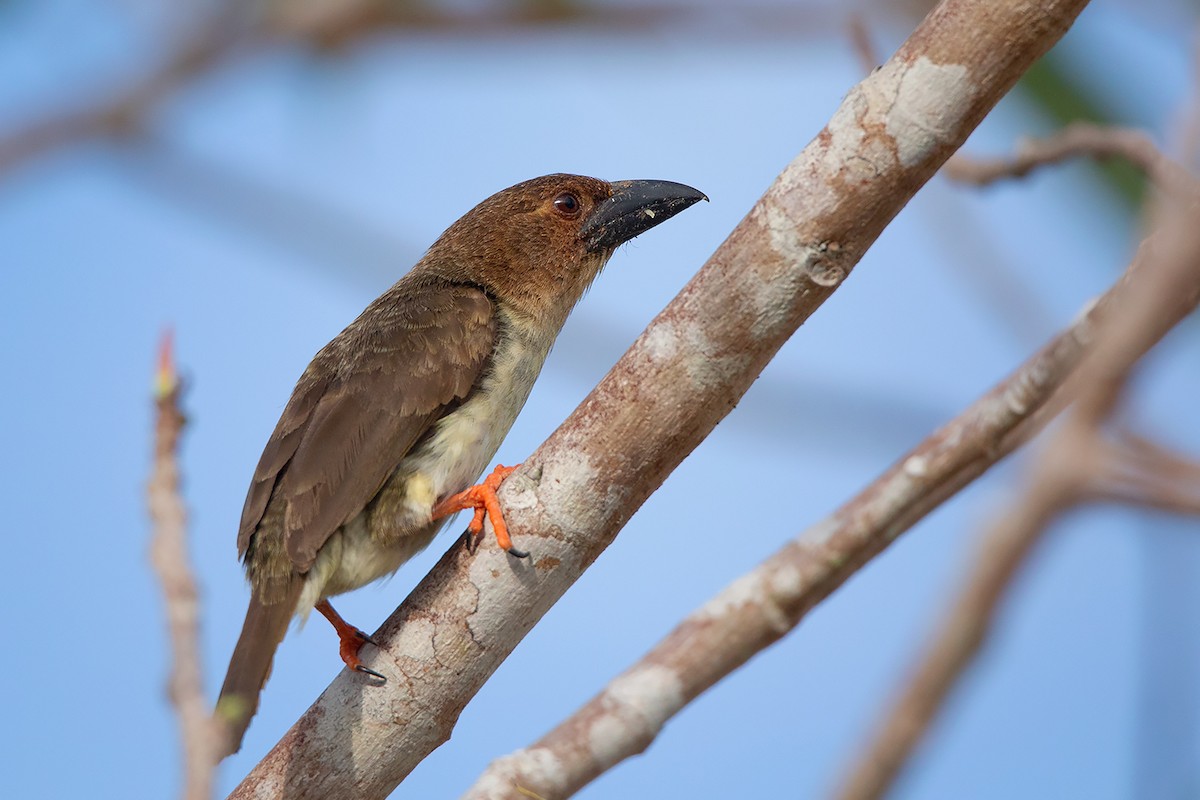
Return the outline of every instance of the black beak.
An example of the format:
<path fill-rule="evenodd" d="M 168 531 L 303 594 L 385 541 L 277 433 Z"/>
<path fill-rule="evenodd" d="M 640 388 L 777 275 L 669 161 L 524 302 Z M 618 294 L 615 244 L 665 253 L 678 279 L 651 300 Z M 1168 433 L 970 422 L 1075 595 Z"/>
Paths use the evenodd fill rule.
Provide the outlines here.
<path fill-rule="evenodd" d="M 582 226 L 580 237 L 593 252 L 614 248 L 668 219 L 699 201 L 708 199 L 703 193 L 691 187 L 674 182 L 651 180 L 633 180 L 613 182 L 614 194 L 598 205 Z"/>

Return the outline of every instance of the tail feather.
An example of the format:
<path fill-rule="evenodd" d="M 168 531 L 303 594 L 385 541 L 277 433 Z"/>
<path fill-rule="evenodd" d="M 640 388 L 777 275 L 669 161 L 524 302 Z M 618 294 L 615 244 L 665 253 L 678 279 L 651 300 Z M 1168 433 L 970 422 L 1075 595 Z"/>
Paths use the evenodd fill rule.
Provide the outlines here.
<path fill-rule="evenodd" d="M 243 737 L 257 709 L 261 691 L 270 673 L 274 655 L 285 634 L 296 607 L 303 581 L 293 581 L 294 587 L 280 603 L 263 604 L 253 592 L 240 636 L 236 645 L 216 707 L 216 717 L 223 722 L 226 730 L 221 757 L 231 755 L 240 749 Z"/>

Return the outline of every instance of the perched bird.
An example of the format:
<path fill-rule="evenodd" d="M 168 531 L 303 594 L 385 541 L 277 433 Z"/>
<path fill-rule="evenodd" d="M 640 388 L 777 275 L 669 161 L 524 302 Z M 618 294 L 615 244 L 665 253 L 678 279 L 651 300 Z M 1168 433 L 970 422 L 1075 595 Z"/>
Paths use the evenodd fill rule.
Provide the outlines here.
<path fill-rule="evenodd" d="M 487 466 L 520 411 L 567 316 L 618 246 L 706 197 L 692 187 L 664 181 L 608 181 L 558 173 L 517 184 L 486 199 L 447 229 L 416 265 L 318 353 L 301 376 L 257 465 L 241 517 L 237 546 L 252 590 L 249 608 L 218 700 L 217 717 L 227 725 L 227 754 L 238 749 L 291 618 L 317 608 L 339 632 L 341 656 L 348 667 L 382 677 L 363 666 L 357 655 L 367 636 L 340 618 L 326 599 L 388 575 L 426 546 L 455 511 L 475 510 L 470 529 L 477 536 L 488 513 L 500 546 L 516 557 L 526 555 L 512 547 L 494 492 L 512 468 L 498 467 L 481 485 L 472 486 Z"/>

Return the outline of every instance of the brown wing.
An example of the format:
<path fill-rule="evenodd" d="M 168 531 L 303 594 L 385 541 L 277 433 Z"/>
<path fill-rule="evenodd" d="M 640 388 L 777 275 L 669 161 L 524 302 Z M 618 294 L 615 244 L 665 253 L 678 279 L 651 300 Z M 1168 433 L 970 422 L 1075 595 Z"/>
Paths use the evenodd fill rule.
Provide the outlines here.
<path fill-rule="evenodd" d="M 495 343 L 496 325 L 490 300 L 478 288 L 444 283 L 415 284 L 402 281 L 373 303 L 313 359 L 298 383 L 259 461 L 243 512 L 238 539 L 239 554 L 244 556 L 253 536 L 282 536 L 289 557 L 297 570 L 305 572 L 328 537 L 365 507 L 414 444 L 450 405 L 465 397 L 483 370 Z M 263 516 L 272 499 L 285 503 L 282 515 Z M 283 530 L 268 530 L 272 522 Z"/>

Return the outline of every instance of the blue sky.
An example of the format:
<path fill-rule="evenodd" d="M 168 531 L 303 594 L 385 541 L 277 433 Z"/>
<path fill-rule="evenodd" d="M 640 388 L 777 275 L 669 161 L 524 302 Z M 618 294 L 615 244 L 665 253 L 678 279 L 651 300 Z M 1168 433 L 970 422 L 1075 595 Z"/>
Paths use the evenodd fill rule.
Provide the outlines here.
<path fill-rule="evenodd" d="M 818 131 L 861 70 L 840 33 L 747 40 L 660 31 L 630 36 L 567 31 L 529 37 L 386 39 L 316 62 L 296 51 L 264 55 L 208 78 L 164 107 L 151 128 L 159 156 L 88 142 L 0 174 L 0 353 L 7 368 L 0 429 L 9 457 L 2 492 L 11 512 L 0 676 L 11 691 L 0 742 L 11 766 L 0 775 L 3 796 L 170 796 L 179 778 L 175 724 L 164 694 L 166 647 L 159 592 L 147 566 L 144 500 L 154 345 L 164 325 L 175 329 L 180 364 L 191 383 L 184 463 L 194 562 L 203 591 L 205 677 L 214 696 L 242 620 L 247 595 L 235 552 L 236 523 L 252 467 L 298 375 L 315 351 L 406 269 L 443 228 L 486 195 L 524 178 L 555 171 L 685 181 L 712 198 L 620 250 L 572 319 L 497 460 L 518 462 L 548 435 L 699 266 L 787 162 Z M 395 797 L 455 797 L 491 759 L 534 740 L 641 655 L 682 616 L 834 507 L 1007 372 L 1113 279 L 1133 248 L 1137 226 L 1085 168 L 1070 167 L 981 193 L 934 180 L 901 214 L 834 297 L 800 330 L 733 413 L 648 502 L 608 551 L 536 628 L 465 711 L 453 736 L 397 790 Z M 1200 554 L 1193 524 L 1110 509 L 1074 513 L 1044 541 L 1006 606 L 997 635 L 953 699 L 897 791 L 897 797 L 1087 797 L 1164 796 L 1200 782 L 1195 574 Z M 818 796 L 830 787 L 950 597 L 982 527 L 1011 501 L 1012 463 L 933 514 L 807 618 L 798 630 L 684 711 L 647 752 L 601 779 L 581 796 Z M 135 32 L 112 25 L 107 12 L 59 1 L 11 7 L 0 29 L 0 131 L 63 98 L 88 98 L 107 75 L 135 73 L 148 57 Z M 1190 90 L 1189 29 L 1171 16 L 1098 1 L 1067 40 L 1063 55 L 1131 122 L 1170 136 Z M 287 639 L 242 752 L 222 766 L 220 786 L 230 790 L 339 670 L 335 636 L 320 619 Z M 1171 338 L 1145 368 L 1131 415 L 1175 445 L 1200 452 L 1194 409 L 1199 349 L 1193 324 Z M 446 535 L 389 581 L 343 598 L 336 607 L 357 626 L 373 630 L 452 541 Z M 1015 96 L 987 119 L 968 149 L 995 154 L 1046 124 Z M 197 188 L 228 173 L 291 198 L 283 213 L 251 192 L 215 201 Z M 1001 304 L 979 277 L 997 269 L 1037 298 L 1037 306 Z M 876 35 L 893 47 L 905 32 L 883 27 Z"/>

